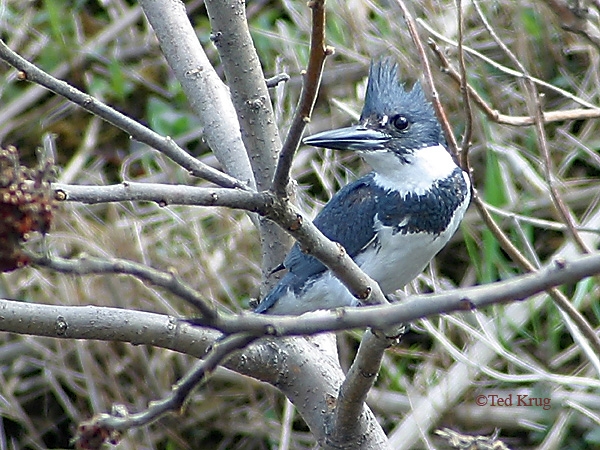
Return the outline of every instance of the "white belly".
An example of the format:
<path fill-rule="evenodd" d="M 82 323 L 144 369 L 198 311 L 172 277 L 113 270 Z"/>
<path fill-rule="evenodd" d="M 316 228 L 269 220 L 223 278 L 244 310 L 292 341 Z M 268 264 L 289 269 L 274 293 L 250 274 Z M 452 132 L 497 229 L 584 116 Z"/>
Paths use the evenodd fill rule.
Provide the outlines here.
<path fill-rule="evenodd" d="M 379 283 L 384 294 L 390 294 L 403 287 L 421 273 L 433 257 L 441 250 L 456 231 L 468 205 L 466 204 L 458 209 L 451 221 L 447 230 L 439 235 L 422 233 L 410 234 L 392 233 L 392 229 L 387 227 L 380 227 L 379 245 L 372 245 L 356 258 L 356 262 L 368 275 Z M 298 298 L 291 291 L 280 297 L 274 306 L 268 310 L 270 314 L 301 314 L 308 311 L 358 305 L 358 301 L 347 289 L 331 272 L 327 271 L 316 281 Z"/>

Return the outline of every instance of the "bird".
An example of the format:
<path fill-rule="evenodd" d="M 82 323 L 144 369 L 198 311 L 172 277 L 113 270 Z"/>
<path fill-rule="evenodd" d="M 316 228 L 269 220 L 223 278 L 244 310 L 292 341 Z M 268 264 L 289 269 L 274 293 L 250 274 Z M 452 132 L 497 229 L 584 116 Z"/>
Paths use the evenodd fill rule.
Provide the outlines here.
<path fill-rule="evenodd" d="M 470 177 L 457 164 L 448 150 L 443 131 L 431 104 L 426 98 L 420 83 L 416 81 L 411 90 L 406 90 L 398 77 L 398 66 L 386 58 L 371 63 L 363 108 L 358 125 L 317 133 L 304 139 L 304 144 L 337 150 L 357 152 L 373 171 L 345 186 L 332 197 L 312 222 L 329 239 L 339 243 L 362 270 L 378 283 L 386 296 L 402 288 L 419 275 L 456 232 L 470 202 L 471 194 Z M 297 242 L 278 269 L 288 269 L 286 273 L 257 306 L 255 313 L 282 315 L 298 315 L 311 311 L 359 305 L 358 301 L 325 265 L 313 256 L 302 251 Z"/>

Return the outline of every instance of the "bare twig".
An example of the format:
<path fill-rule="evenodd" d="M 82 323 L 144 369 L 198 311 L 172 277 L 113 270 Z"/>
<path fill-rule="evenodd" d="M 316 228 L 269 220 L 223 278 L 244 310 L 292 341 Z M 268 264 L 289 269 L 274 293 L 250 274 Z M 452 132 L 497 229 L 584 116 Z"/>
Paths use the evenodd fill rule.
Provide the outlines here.
<path fill-rule="evenodd" d="M 88 256 L 77 259 L 68 259 L 38 255 L 28 252 L 27 254 L 32 263 L 52 269 L 59 272 L 81 275 L 96 274 L 127 274 L 161 287 L 176 295 L 198 309 L 209 323 L 217 313 L 213 305 L 208 301 L 200 296 L 198 292 L 182 280 L 173 272 L 163 272 L 143 264 L 128 260 L 116 258 L 108 259 Z"/>
<path fill-rule="evenodd" d="M 561 22 L 564 29 L 581 35 L 587 39 L 590 43 L 600 50 L 600 30 L 597 25 L 592 23 L 586 13 L 585 7 L 581 7 L 579 2 L 571 3 L 565 0 L 544 0 L 548 5 L 550 11 L 554 12 L 557 17 Z M 597 2 L 595 2 L 597 7 Z"/>
<path fill-rule="evenodd" d="M 546 178 L 555 207 L 561 216 L 568 228 L 569 233 L 581 250 L 588 254 L 590 250 L 582 239 L 577 230 L 575 221 L 555 186 L 551 160 L 543 120 L 543 113 L 541 105 L 541 101 L 536 86 L 528 72 L 521 62 L 499 37 L 487 19 L 480 6 L 478 1 L 474 0 L 473 4 L 487 31 L 498 45 L 515 65 L 524 76 L 527 88 L 529 92 L 530 107 L 533 111 L 534 121 L 539 146 L 545 162 L 544 166 Z"/>
<path fill-rule="evenodd" d="M 243 143 L 239 124 L 230 93 L 213 68 L 199 41 L 186 13 L 186 8 L 184 2 L 167 2 L 160 0 L 141 0 L 140 4 L 158 39 L 163 54 L 185 93 L 187 99 L 203 126 L 203 137 L 227 173 L 244 182 L 250 189 L 257 189 L 249 158 Z"/>
<path fill-rule="evenodd" d="M 517 248 L 495 222 L 479 196 L 477 189 L 473 187 L 472 196 L 472 200 L 482 218 L 503 249 L 508 253 L 512 260 L 516 262 L 525 270 L 531 272 L 535 272 L 536 268 Z M 556 289 L 550 289 L 548 292 L 560 308 L 567 313 L 580 329 L 586 338 L 594 348 L 597 353 L 600 352 L 600 339 L 583 316 L 569 301 L 561 292 Z M 443 54 L 436 46 L 432 46 L 439 58 L 447 63 L 447 60 Z M 471 171 L 468 159 L 467 157 L 465 161 L 467 170 Z M 457 75 L 459 81 L 465 78 Z M 537 119 L 539 123 L 540 118 L 538 113 Z M 524 71 L 519 74 L 523 76 Z"/>
<path fill-rule="evenodd" d="M 264 330 L 275 335 L 313 334 L 320 331 L 370 327 L 379 330 L 385 330 L 402 323 L 408 323 L 420 318 L 435 314 L 469 310 L 475 308 L 479 309 L 492 304 L 528 298 L 534 294 L 565 283 L 571 284 L 585 277 L 600 273 L 600 253 L 580 257 L 573 261 L 558 260 L 537 272 L 518 276 L 508 280 L 475 287 L 459 289 L 437 294 L 427 294 L 412 296 L 400 303 L 380 306 L 353 308 L 342 308 L 332 311 L 319 311 L 303 315 L 303 321 L 298 321 L 296 317 L 280 317 L 251 314 L 244 314 L 241 318 L 222 315 L 215 326 L 226 333 L 257 332 Z M 202 323 L 201 317 L 197 322 Z"/>
<path fill-rule="evenodd" d="M 566 225 L 558 222 L 527 216 L 502 209 L 483 201 L 485 207 L 492 212 L 500 216 L 519 222 L 530 224 L 538 228 L 559 231 L 566 231 Z M 577 228 L 579 232 L 583 232 L 596 234 L 600 234 L 600 229 L 592 227 L 582 226 L 578 226 Z"/>
<path fill-rule="evenodd" d="M 514 261 L 524 270 L 529 272 L 538 273 L 536 268 L 517 248 L 510 240 L 506 234 L 502 231 L 486 208 L 476 189 L 473 189 L 472 196 L 472 200 L 476 206 L 479 213 L 483 220 L 499 243 L 502 248 L 510 257 Z M 561 308 L 575 323 L 593 348 L 596 354 L 600 354 L 600 338 L 580 312 L 576 309 L 565 295 L 557 289 L 551 288 L 546 291 L 553 299 L 559 308 Z"/>
<path fill-rule="evenodd" d="M 199 358 L 204 357 L 209 347 L 224 336 L 219 332 L 195 326 L 167 315 L 109 307 L 48 305 L 38 303 L 0 299 L 0 331 L 65 339 L 92 339 L 155 346 L 188 354 Z M 323 420 L 323 411 L 327 410 L 328 401 L 324 393 L 337 392 L 344 377 L 337 358 L 327 352 L 331 346 L 305 339 L 279 339 L 277 343 L 263 339 L 246 348 L 242 353 L 235 353 L 223 364 L 228 368 L 269 383 L 279 388 L 291 399 L 306 421 L 317 439 L 324 440 L 328 432 L 327 426 Z M 365 440 L 373 439 L 379 442 L 385 440 L 385 435 L 370 411 L 365 419 L 372 425 Z M 327 337 L 321 333 L 313 339 Z"/>
<path fill-rule="evenodd" d="M 121 16 L 97 34 L 90 37 L 76 53 L 69 60 L 62 63 L 52 71 L 52 75 L 56 78 L 61 78 L 67 75 L 70 71 L 79 69 L 89 60 L 94 58 L 101 50 L 105 46 L 109 43 L 120 37 L 124 30 L 128 30 L 134 24 L 139 21 L 142 16 L 142 11 L 139 5 L 135 5 L 130 8 L 122 12 Z M 11 127 L 14 126 L 14 118 L 27 109 L 36 104 L 48 91 L 41 86 L 37 85 L 31 85 L 23 94 L 19 95 L 13 100 L 6 104 L 4 104 L 0 110 L 0 142 L 5 135 L 11 131 Z"/>
<path fill-rule="evenodd" d="M 585 107 L 597 110 L 598 106 L 591 103 L 569 92 L 543 80 L 531 76 L 531 80 L 538 85 L 546 88 Z M 464 50 L 465 52 L 473 55 L 489 64 L 500 71 L 518 78 L 524 78 L 525 74 L 516 70 L 507 67 L 464 45 Z M 417 22 L 424 27 L 427 31 L 448 44 L 457 47 L 458 43 L 446 37 L 434 29 L 423 20 L 419 18 Z"/>
<path fill-rule="evenodd" d="M 395 0 L 402 12 L 412 39 L 419 54 L 422 67 L 431 95 L 434 108 L 442 126 L 452 154 L 457 155 L 458 147 L 454 133 L 439 99 L 439 95 L 433 82 L 433 77 L 430 65 L 427 57 L 425 53 L 425 49 L 418 34 L 415 21 L 403 0 Z"/>
<path fill-rule="evenodd" d="M 464 169 L 468 169 L 468 154 L 471 144 L 473 129 L 473 116 L 470 99 L 469 91 L 467 88 L 467 74 L 463 48 L 463 30 L 464 26 L 462 0 L 458 0 L 458 34 L 459 38 L 458 45 L 459 63 L 461 78 L 460 86 L 462 95 L 466 119 L 465 122 L 465 129 L 460 151 L 460 164 Z"/>
<path fill-rule="evenodd" d="M 8 48 L 4 42 L 0 39 L 0 58 L 17 69 L 23 72 L 26 79 L 42 86 L 64 97 L 127 133 L 133 138 L 148 145 L 164 154 L 195 176 L 205 179 L 223 187 L 247 189 L 245 183 L 210 167 L 196 159 L 180 147 L 169 137 L 164 137 L 110 107 L 91 96 L 82 92 L 63 81 L 57 79 L 30 63 Z"/>
<path fill-rule="evenodd" d="M 268 88 L 274 88 L 278 86 L 281 83 L 289 81 L 290 77 L 287 73 L 279 73 L 281 74 L 277 74 L 272 77 L 266 79 L 265 81 Z"/>
<path fill-rule="evenodd" d="M 488 31 L 499 45 L 524 75 L 533 104 L 535 117 L 536 132 L 539 144 L 545 159 L 545 165 L 547 181 L 553 198 L 553 202 L 564 220 L 575 243 L 582 250 L 589 253 L 589 249 L 577 231 L 575 222 L 554 185 L 549 152 L 543 124 L 541 106 L 535 83 L 527 73 L 517 57 L 510 51 L 497 35 L 482 12 L 477 1 L 473 1 L 474 4 Z M 574 322 L 593 348 L 596 354 L 600 354 L 600 338 L 594 331 L 582 314 L 578 311 L 563 293 L 554 288 L 547 291 L 560 309 Z M 496 237 L 505 251 L 525 270 L 532 272 L 536 272 L 536 267 L 512 244 L 508 238 L 497 225 L 479 198 L 478 194 L 474 191 L 473 199 L 483 219 Z"/>
<path fill-rule="evenodd" d="M 474 88 L 467 83 L 466 86 L 470 97 L 490 120 L 496 123 L 514 126 L 532 126 L 535 122 L 535 118 L 530 116 L 512 116 L 503 114 L 496 110 L 485 101 Z M 543 111 L 543 117 L 544 123 L 564 121 L 590 119 L 593 118 L 600 118 L 600 108 L 595 107 L 592 109 L 575 109 L 560 111 Z M 459 87 L 462 83 L 462 78 L 458 71 L 452 66 L 443 51 L 434 41 L 430 40 L 428 44 L 440 61 L 444 70 Z"/>
<path fill-rule="evenodd" d="M 78 202 L 86 204 L 92 204 L 129 201 L 142 201 L 155 202 L 162 207 L 173 205 L 218 206 L 241 209 L 252 212 L 256 212 L 270 205 L 270 195 L 246 190 L 222 188 L 212 188 L 195 186 L 177 185 L 153 183 L 141 183 L 128 181 L 119 184 L 98 186 L 92 185 L 74 185 L 58 183 L 51 184 L 56 198 L 61 201 Z"/>
<path fill-rule="evenodd" d="M 118 439 L 123 432 L 152 423 L 169 413 L 177 412 L 182 409 L 186 400 L 192 391 L 196 387 L 221 363 L 232 353 L 245 347 L 257 338 L 249 335 L 234 335 L 219 341 L 211 347 L 205 358 L 197 362 L 195 366 L 172 388 L 171 394 L 161 400 L 153 401 L 145 411 L 131 414 L 124 410 L 124 407 L 113 407 L 113 414 L 101 414 L 82 424 L 78 428 L 78 433 L 74 440 L 76 444 L 84 444 L 88 442 L 99 434 L 112 438 L 111 443 L 115 444 Z M 89 448 L 87 445 L 79 448 Z"/>
<path fill-rule="evenodd" d="M 308 67 L 303 76 L 303 87 L 300 99 L 291 125 L 280 154 L 273 181 L 272 190 L 281 197 L 286 198 L 292 161 L 297 150 L 305 127 L 310 120 L 319 89 L 325 58 L 334 52 L 325 45 L 325 0 L 311 0 L 308 4 L 312 11 L 312 24 L 311 43 Z"/>

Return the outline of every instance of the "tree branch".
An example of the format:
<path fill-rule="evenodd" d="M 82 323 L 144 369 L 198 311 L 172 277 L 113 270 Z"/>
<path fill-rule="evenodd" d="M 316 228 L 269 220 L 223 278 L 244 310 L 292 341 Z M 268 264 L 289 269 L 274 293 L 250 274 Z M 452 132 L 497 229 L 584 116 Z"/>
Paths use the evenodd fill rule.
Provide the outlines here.
<path fill-rule="evenodd" d="M 182 87 L 190 104 L 203 125 L 204 131 L 203 136 L 218 159 L 228 173 L 255 189 L 256 185 L 248 156 L 242 140 L 239 123 L 227 88 L 220 79 L 210 63 L 187 16 L 184 3 L 176 1 L 150 0 L 141 0 L 140 4 L 158 39 L 162 52 Z"/>
<path fill-rule="evenodd" d="M 365 403 L 367 396 L 379 373 L 384 353 L 389 346 L 391 342 L 387 337 L 373 334 L 370 330 L 366 330 L 354 360 L 339 391 L 334 414 L 334 426 L 330 441 L 338 448 L 342 448 L 350 442 L 358 441 L 368 423 L 360 418 L 365 412 Z"/>
<path fill-rule="evenodd" d="M 247 189 L 246 184 L 204 164 L 189 154 L 175 143 L 170 137 L 164 137 L 110 107 L 91 96 L 82 92 L 63 81 L 58 80 L 29 62 L 8 48 L 4 42 L 0 39 L 0 58 L 23 73 L 27 80 L 38 84 L 59 95 L 64 97 L 125 132 L 129 134 L 132 138 L 144 143 L 161 152 L 195 176 L 205 179 L 223 187 Z"/>
<path fill-rule="evenodd" d="M 47 305 L 4 299 L 0 299 L 0 331 L 68 339 L 90 339 L 131 343 L 135 345 L 150 345 L 184 353 L 201 358 L 212 345 L 223 336 L 220 332 L 195 326 L 171 316 L 125 309 L 89 306 L 63 306 Z M 324 442 L 329 431 L 323 419 L 323 412 L 329 409 L 329 395 L 336 393 L 344 377 L 336 357 L 330 353 L 331 342 L 325 344 L 321 341 L 329 336 L 321 333 L 319 337 L 310 340 L 299 338 L 279 339 L 275 342 L 267 339 L 262 339 L 247 347 L 243 352 L 235 353 L 225 362 L 225 366 L 242 374 L 267 382 L 280 389 L 295 405 L 317 440 Z M 368 418 L 370 424 L 367 435 L 363 436 L 365 443 L 375 442 L 376 444 L 364 448 L 376 450 L 378 443 L 385 442 L 386 438 L 370 410 Z"/>
<path fill-rule="evenodd" d="M 242 131 L 242 138 L 245 143 L 259 191 L 270 189 L 273 178 L 276 157 L 281 148 L 281 141 L 263 71 L 248 26 L 244 1 L 234 0 L 209 0 L 205 2 L 212 28 L 212 40 L 219 52 Z M 261 222 L 260 233 L 261 240 L 263 280 L 267 281 L 272 269 L 281 263 L 293 242 L 281 229 L 269 222 Z M 263 282 L 263 292 L 268 288 Z"/>
<path fill-rule="evenodd" d="M 519 127 L 535 125 L 535 118 L 530 116 L 512 116 L 504 114 L 495 109 L 485 101 L 482 97 L 470 84 L 466 83 L 466 87 L 469 93 L 469 96 L 486 116 L 486 117 L 495 123 Z M 575 109 L 555 111 L 543 111 L 543 123 L 600 118 L 600 108 L 594 107 L 591 109 Z M 458 86 L 461 86 L 462 78 L 458 71 L 451 65 L 443 50 L 433 40 L 429 40 L 429 46 L 440 61 L 442 68 Z"/>
<path fill-rule="evenodd" d="M 216 316 L 217 312 L 213 304 L 202 298 L 199 293 L 178 277 L 176 273 L 163 272 L 146 265 L 132 261 L 118 258 L 106 259 L 107 258 L 82 257 L 78 259 L 67 259 L 34 254 L 27 251 L 27 256 L 33 264 L 49 268 L 59 272 L 81 275 L 98 274 L 123 274 L 130 275 L 166 289 L 184 300 L 199 310 L 203 317 L 209 322 Z"/>
<path fill-rule="evenodd" d="M 80 69 L 88 61 L 96 56 L 109 43 L 121 37 L 122 32 L 127 30 L 142 18 L 142 11 L 139 5 L 135 5 L 130 8 L 123 11 L 121 16 L 110 24 L 100 32 L 90 37 L 72 56 L 69 60 L 62 63 L 52 71 L 52 76 L 56 78 L 61 78 L 67 75 L 70 71 Z M 22 95 L 18 95 L 15 99 L 4 105 L 0 111 L 0 141 L 3 141 L 4 136 L 15 126 L 14 118 L 37 103 L 48 91 L 40 85 L 32 85 Z"/>
<path fill-rule="evenodd" d="M 552 84 L 535 77 L 531 77 L 531 80 L 535 83 L 577 103 L 593 110 L 600 110 L 597 105 L 595 105 L 587 101 L 582 98 Z M 475 56 L 500 71 L 517 78 L 524 78 L 525 74 L 516 70 L 507 67 L 497 62 L 477 51 L 467 46 L 462 46 L 465 52 Z M 458 46 L 458 43 L 446 37 L 438 32 L 429 25 L 424 20 L 419 18 L 417 22 L 425 28 L 430 33 L 439 39 L 452 46 Z"/>
<path fill-rule="evenodd" d="M 106 186 L 90 186 L 55 184 L 51 185 L 59 200 L 76 201 L 87 203 L 99 203 L 117 201 L 152 201 L 163 205 L 182 204 L 200 206 L 219 206 L 240 209 L 256 213 L 274 222 L 299 241 L 306 251 L 317 258 L 333 271 L 334 273 L 354 295 L 366 304 L 386 304 L 387 301 L 378 284 L 365 274 L 339 244 L 329 240 L 287 200 L 277 198 L 270 192 L 252 192 L 240 190 L 208 188 L 189 186 L 126 182 L 118 185 Z"/>
<path fill-rule="evenodd" d="M 146 410 L 136 413 L 130 414 L 123 405 L 114 405 L 111 414 L 103 413 L 79 425 L 74 441 L 77 448 L 91 448 L 90 441 L 96 447 L 98 436 L 110 438 L 110 443 L 114 445 L 118 443 L 121 434 L 131 429 L 147 425 L 159 419 L 169 413 L 181 411 L 190 393 L 220 364 L 235 351 L 245 347 L 257 338 L 249 335 L 234 335 L 223 339 L 211 346 L 206 356 L 201 360 L 182 378 L 173 386 L 170 394 L 161 400 L 152 401 Z"/>
<path fill-rule="evenodd" d="M 272 189 L 279 197 L 286 197 L 293 158 L 298 148 L 305 126 L 310 120 L 317 97 L 326 56 L 333 54 L 333 49 L 325 47 L 325 0 L 312 0 L 307 3 L 312 12 L 312 28 L 309 61 L 307 69 L 303 76 L 303 87 L 299 102 L 283 146 L 275 172 Z"/>
<path fill-rule="evenodd" d="M 395 0 L 401 10 L 408 29 L 414 44 L 419 54 L 422 68 L 430 91 L 432 102 L 438 118 L 442 126 L 452 154 L 458 156 L 458 149 L 457 142 L 444 110 L 439 99 L 439 95 L 433 81 L 433 77 L 428 59 L 425 53 L 424 47 L 417 31 L 415 20 L 403 0 Z"/>

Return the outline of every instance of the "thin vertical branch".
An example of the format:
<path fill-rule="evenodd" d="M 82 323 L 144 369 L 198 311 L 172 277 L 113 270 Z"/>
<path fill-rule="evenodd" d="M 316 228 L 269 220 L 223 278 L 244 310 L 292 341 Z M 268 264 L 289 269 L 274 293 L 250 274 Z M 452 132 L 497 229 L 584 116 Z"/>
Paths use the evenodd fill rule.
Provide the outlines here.
<path fill-rule="evenodd" d="M 457 0 L 458 10 L 458 49 L 459 63 L 461 78 L 460 87 L 463 98 L 464 108 L 466 118 L 465 123 L 465 128 L 460 151 L 460 166 L 466 169 L 468 165 L 467 161 L 468 157 L 468 153 L 471 145 L 473 130 L 473 117 L 467 80 L 466 64 L 465 64 L 463 44 L 464 34 L 464 25 L 462 4 L 462 0 Z"/>
<path fill-rule="evenodd" d="M 312 12 L 312 28 L 309 61 L 307 69 L 303 76 L 303 87 L 300 99 L 291 125 L 280 154 L 274 177 L 272 189 L 279 197 L 287 197 L 287 190 L 293 158 L 298 148 L 305 126 L 310 120 L 319 90 L 325 58 L 334 52 L 325 45 L 325 0 L 310 0 L 308 5 Z"/>
<path fill-rule="evenodd" d="M 425 52 L 425 49 L 416 28 L 416 23 L 403 0 L 395 0 L 402 12 L 410 34 L 419 55 L 422 67 L 431 95 L 432 102 L 445 134 L 450 149 L 453 154 L 457 156 L 457 142 L 444 110 L 439 99 L 439 95 L 433 82 L 433 77 L 428 59 Z"/>

